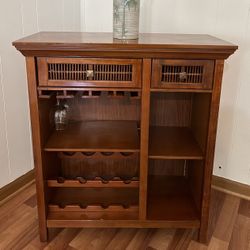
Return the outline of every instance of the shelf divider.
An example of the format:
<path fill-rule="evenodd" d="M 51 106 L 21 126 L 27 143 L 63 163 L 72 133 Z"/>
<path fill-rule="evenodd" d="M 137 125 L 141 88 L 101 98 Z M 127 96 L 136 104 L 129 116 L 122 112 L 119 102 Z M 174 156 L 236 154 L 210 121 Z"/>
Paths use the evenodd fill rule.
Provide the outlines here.
<path fill-rule="evenodd" d="M 149 119 L 150 113 L 149 115 L 150 105 L 150 95 L 151 73 L 151 59 L 143 59 L 143 74 L 142 78 L 143 82 L 142 88 L 141 115 L 141 133 L 140 146 L 141 146 L 140 153 L 140 180 L 139 203 L 139 220 L 146 220 L 147 206 L 147 190 L 148 168 L 148 154 L 149 132 Z"/>

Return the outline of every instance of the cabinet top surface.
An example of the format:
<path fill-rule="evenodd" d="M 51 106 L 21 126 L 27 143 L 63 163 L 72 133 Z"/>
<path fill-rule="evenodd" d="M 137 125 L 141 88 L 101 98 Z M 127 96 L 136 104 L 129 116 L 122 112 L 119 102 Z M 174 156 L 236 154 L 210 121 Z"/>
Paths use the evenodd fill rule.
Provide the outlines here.
<path fill-rule="evenodd" d="M 178 50 L 185 50 L 189 52 L 193 50 L 201 50 L 201 52 L 205 52 L 209 50 L 218 51 L 221 53 L 232 54 L 237 49 L 236 45 L 209 35 L 191 34 L 169 34 L 147 33 L 141 33 L 138 40 L 121 40 L 113 39 L 113 33 L 100 33 L 72 32 L 40 32 L 13 42 L 13 45 L 19 50 L 23 52 L 26 51 L 39 51 L 43 50 L 50 51 L 132 51 L 143 52 L 151 50 L 152 51 L 158 51 L 162 50 L 164 52 Z"/>

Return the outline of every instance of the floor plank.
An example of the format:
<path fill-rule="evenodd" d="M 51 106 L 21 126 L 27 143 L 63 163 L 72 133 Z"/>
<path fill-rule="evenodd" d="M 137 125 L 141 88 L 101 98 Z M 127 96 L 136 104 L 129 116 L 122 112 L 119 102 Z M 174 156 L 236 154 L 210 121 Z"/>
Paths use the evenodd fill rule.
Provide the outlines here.
<path fill-rule="evenodd" d="M 231 195 L 227 195 L 225 198 L 224 203 L 219 216 L 213 236 L 220 240 L 224 241 L 225 242 L 229 242 L 231 237 L 231 236 L 238 212 L 240 203 L 240 198 Z"/>
<path fill-rule="evenodd" d="M 131 240 L 132 240 L 133 236 L 136 234 L 137 230 L 138 229 L 118 229 L 118 230 L 113 238 L 110 242 L 104 249 L 111 250 L 121 250 L 126 249 L 126 248 Z"/>
<path fill-rule="evenodd" d="M 54 240 L 49 243 L 44 249 L 45 250 L 57 250 L 66 249 L 68 245 L 76 236 L 79 232 L 81 230 L 77 229 L 72 229 L 68 228 L 66 229 L 65 229 L 56 236 Z"/>
<path fill-rule="evenodd" d="M 137 231 L 132 240 L 131 240 L 126 248 L 126 250 L 137 250 L 146 248 L 145 244 L 145 242 L 147 246 L 148 241 L 150 238 L 152 234 L 152 230 L 148 229 L 139 229 L 141 230 L 137 230 Z"/>
<path fill-rule="evenodd" d="M 208 249 L 209 250 L 227 250 L 228 248 L 229 243 L 221 240 L 214 237 L 213 236 L 209 244 Z M 236 248 L 235 250 L 237 250 Z M 239 248 L 238 250 L 240 250 Z"/>
<path fill-rule="evenodd" d="M 178 250 L 177 249 L 181 250 L 183 249 L 187 249 L 190 244 L 191 240 L 195 238 L 196 238 L 197 234 L 196 235 L 196 230 L 191 230 L 177 229 L 175 233 L 170 245 L 169 245 L 168 249 L 170 250 L 174 249 Z"/>
<path fill-rule="evenodd" d="M 225 193 L 220 192 L 216 190 L 212 189 L 211 192 L 210 212 L 210 221 L 208 229 L 208 239 L 210 242 L 210 238 L 211 240 L 213 234 L 216 227 L 217 222 L 221 212 L 225 199 L 226 196 Z"/>
<path fill-rule="evenodd" d="M 84 229 L 70 242 L 69 246 L 74 247 L 76 249 L 94 249 L 98 250 L 105 249 L 105 248 L 113 238 L 115 235 L 117 231 L 117 229 Z"/>
<path fill-rule="evenodd" d="M 155 249 L 160 250 L 167 249 L 169 246 L 170 245 L 175 233 L 175 230 L 169 229 L 157 229 L 159 230 L 155 230 L 155 232 L 152 236 L 150 242 L 149 240 L 148 247 L 151 249 Z"/>
<path fill-rule="evenodd" d="M 35 195 L 36 191 L 35 188 L 35 184 L 33 184 L 29 186 L 21 192 L 19 193 L 0 207 L 0 219 L 3 218 L 4 218 L 12 211 L 16 210 L 17 207 L 21 205 L 28 199 L 32 196 Z"/>
<path fill-rule="evenodd" d="M 196 241 L 194 241 L 192 240 L 189 245 L 187 249 L 188 250 L 207 250 L 208 248 L 207 246 Z"/>
<path fill-rule="evenodd" d="M 250 218 L 250 201 L 248 200 L 241 200 L 239 210 L 239 214 L 241 214 L 245 216 Z"/>
<path fill-rule="evenodd" d="M 249 250 L 250 248 L 250 218 L 242 215 L 238 215 L 234 228 L 230 242 L 229 247 L 230 250 L 239 249 L 245 250 Z"/>

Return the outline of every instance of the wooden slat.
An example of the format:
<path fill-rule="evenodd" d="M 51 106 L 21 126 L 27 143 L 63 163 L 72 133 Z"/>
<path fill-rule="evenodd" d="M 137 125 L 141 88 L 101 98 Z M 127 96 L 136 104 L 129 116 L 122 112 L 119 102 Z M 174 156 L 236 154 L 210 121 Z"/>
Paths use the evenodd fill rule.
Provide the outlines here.
<path fill-rule="evenodd" d="M 57 180 L 49 180 L 47 181 L 47 185 L 50 187 L 69 187 L 88 188 L 138 188 L 139 186 L 139 182 L 138 180 L 124 181 L 117 179 L 119 180 L 113 180 L 105 182 L 99 178 L 99 180 L 87 180 L 86 183 L 81 183 L 77 180 L 66 180 L 63 182 L 62 183 Z"/>
<path fill-rule="evenodd" d="M 138 206 L 131 206 L 124 208 L 123 206 L 119 205 L 110 205 L 107 207 L 103 207 L 99 205 L 89 205 L 85 208 L 81 208 L 80 206 L 76 205 L 68 205 L 62 208 L 57 205 L 49 205 L 49 212 L 80 212 L 84 213 L 84 212 L 88 213 L 97 212 L 111 212 L 109 213 L 118 212 L 138 212 Z"/>

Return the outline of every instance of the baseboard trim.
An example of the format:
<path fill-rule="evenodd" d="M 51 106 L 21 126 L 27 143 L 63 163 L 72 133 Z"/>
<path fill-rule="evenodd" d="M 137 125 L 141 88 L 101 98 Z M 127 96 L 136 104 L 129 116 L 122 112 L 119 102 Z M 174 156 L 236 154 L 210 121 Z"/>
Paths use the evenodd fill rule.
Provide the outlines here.
<path fill-rule="evenodd" d="M 213 176 L 212 181 L 212 188 L 218 190 L 222 192 L 236 196 L 247 200 L 250 200 L 250 185 L 240 184 L 242 183 L 236 182 L 228 179 L 222 178 L 224 177 Z"/>
<path fill-rule="evenodd" d="M 12 196 L 21 191 L 28 185 L 29 185 L 34 182 L 34 170 L 29 171 L 29 172 L 18 178 L 12 182 L 1 188 L 0 189 L 0 205 L 7 201 L 6 200 L 11 198 Z"/>

